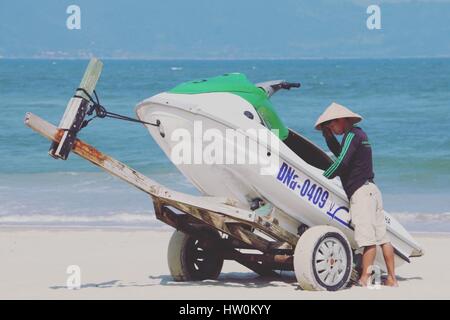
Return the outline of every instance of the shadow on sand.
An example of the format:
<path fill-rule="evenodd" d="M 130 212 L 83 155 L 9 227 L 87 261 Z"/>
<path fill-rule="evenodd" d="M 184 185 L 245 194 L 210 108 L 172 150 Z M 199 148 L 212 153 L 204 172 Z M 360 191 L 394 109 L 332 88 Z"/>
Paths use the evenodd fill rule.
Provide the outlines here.
<path fill-rule="evenodd" d="M 82 284 L 80 289 L 95 288 L 109 288 L 132 287 L 147 287 L 163 285 L 164 286 L 200 286 L 223 287 L 238 287 L 253 288 L 276 287 L 291 287 L 295 289 L 298 287 L 295 276 L 293 272 L 283 272 L 277 277 L 263 277 L 251 272 L 244 273 L 240 272 L 231 272 L 229 273 L 222 273 L 217 280 L 208 280 L 198 281 L 180 282 L 174 281 L 171 275 L 161 275 L 155 276 L 151 275 L 148 277 L 148 281 L 142 283 L 130 282 L 124 282 L 120 280 L 114 280 L 103 282 Z M 67 286 L 63 285 L 55 285 L 48 288 L 55 290 L 62 289 L 67 289 Z"/>
<path fill-rule="evenodd" d="M 190 286 L 228 287 L 255 288 L 278 287 L 290 287 L 295 290 L 302 290 L 298 285 L 294 272 L 283 272 L 277 277 L 266 277 L 260 276 L 252 272 L 241 273 L 243 272 L 230 272 L 228 273 L 222 273 L 217 280 L 208 280 L 198 281 L 180 282 L 174 281 L 171 275 L 159 275 L 155 276 L 151 275 L 148 277 L 148 281 L 142 283 L 132 282 L 126 282 L 119 280 L 114 280 L 103 282 L 82 284 L 80 289 L 95 288 L 115 288 L 138 287 L 167 286 L 179 287 Z M 397 280 L 400 282 L 415 280 L 423 280 L 423 277 L 409 277 L 409 278 L 397 276 Z M 59 289 L 67 289 L 67 286 L 51 286 L 50 289 L 58 290 Z M 385 281 L 385 276 L 381 276 L 381 281 Z M 349 289 L 351 287 L 348 287 L 343 290 Z"/>

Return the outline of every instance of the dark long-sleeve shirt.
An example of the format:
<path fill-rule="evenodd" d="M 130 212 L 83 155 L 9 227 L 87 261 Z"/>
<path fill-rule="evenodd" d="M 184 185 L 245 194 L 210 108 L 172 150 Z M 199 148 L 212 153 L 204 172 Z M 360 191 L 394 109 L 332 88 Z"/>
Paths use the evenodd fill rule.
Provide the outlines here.
<path fill-rule="evenodd" d="M 326 178 L 333 179 L 336 175 L 340 177 L 343 187 L 349 199 L 357 189 L 363 185 L 368 180 L 372 180 L 374 177 L 372 159 L 372 150 L 366 134 L 360 127 L 354 126 L 343 136 L 341 144 L 340 145 L 334 135 L 332 135 L 326 139 L 327 144 L 330 149 L 337 158 L 323 174 Z"/>

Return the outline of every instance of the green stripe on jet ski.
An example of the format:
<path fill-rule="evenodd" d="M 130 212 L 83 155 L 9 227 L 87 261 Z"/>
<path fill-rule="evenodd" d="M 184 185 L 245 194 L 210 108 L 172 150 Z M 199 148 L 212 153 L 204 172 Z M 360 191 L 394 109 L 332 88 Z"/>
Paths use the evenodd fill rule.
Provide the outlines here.
<path fill-rule="evenodd" d="M 170 93 L 187 94 L 195 94 L 215 92 L 228 92 L 239 96 L 244 99 L 252 105 L 266 124 L 269 130 L 272 129 L 278 130 L 278 136 L 281 140 L 285 140 L 290 132 L 278 115 L 275 109 L 264 90 L 255 86 L 254 84 L 250 82 L 244 74 L 240 73 L 230 73 L 219 76 L 186 82 L 179 85 L 169 91 Z"/>
<path fill-rule="evenodd" d="M 354 133 L 350 132 L 347 136 L 345 141 L 344 146 L 341 153 L 336 161 L 328 168 L 324 174 L 325 177 L 330 177 L 342 161 L 346 154 L 353 138 L 354 137 Z"/>

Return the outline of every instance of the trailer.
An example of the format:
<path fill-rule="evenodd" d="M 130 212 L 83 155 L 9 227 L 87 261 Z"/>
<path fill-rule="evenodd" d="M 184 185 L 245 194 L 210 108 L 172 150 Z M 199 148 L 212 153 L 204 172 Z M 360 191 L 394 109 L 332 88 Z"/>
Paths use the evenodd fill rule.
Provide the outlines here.
<path fill-rule="evenodd" d="M 90 61 L 79 87 L 69 102 L 58 127 L 31 113 L 27 113 L 24 121 L 27 126 L 51 141 L 49 153 L 53 158 L 67 160 L 70 153 L 74 153 L 104 170 L 108 173 L 121 179 L 149 195 L 153 204 L 156 218 L 175 229 L 168 245 L 168 265 L 173 279 L 177 281 L 198 281 L 208 279 L 216 279 L 220 274 L 224 260 L 234 260 L 262 276 L 279 277 L 278 270 L 295 271 L 299 284 L 303 289 L 318 290 L 338 290 L 349 285 L 358 278 L 359 256 L 352 248 L 344 233 L 332 226 L 326 225 L 312 226 L 301 225 L 293 232 L 282 227 L 278 221 L 269 215 L 260 214 L 257 210 L 241 208 L 234 198 L 211 196 L 196 196 L 169 189 L 116 159 L 102 152 L 77 137 L 78 132 L 86 125 L 85 116 L 92 115 L 94 105 L 92 97 L 103 66 L 101 61 L 95 58 Z M 327 283 L 318 274 L 316 256 L 322 245 L 327 250 L 329 243 L 339 249 L 339 254 L 331 250 L 322 265 L 326 263 L 328 272 L 332 275 L 338 264 L 342 271 L 342 277 L 333 283 Z"/>

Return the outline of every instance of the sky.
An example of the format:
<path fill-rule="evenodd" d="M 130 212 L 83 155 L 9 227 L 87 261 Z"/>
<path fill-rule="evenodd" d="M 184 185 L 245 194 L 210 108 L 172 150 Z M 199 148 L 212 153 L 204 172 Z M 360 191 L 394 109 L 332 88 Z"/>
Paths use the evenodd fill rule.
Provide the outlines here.
<path fill-rule="evenodd" d="M 117 0 L 113 1 L 101 0 L 0 0 L 0 58 L 85 58 L 93 55 L 103 58 L 148 59 L 287 59 L 310 58 L 385 58 L 408 57 L 450 57 L 450 0 L 389 0 L 381 1 L 359 0 L 269 0 L 146 0 Z M 81 11 L 81 29 L 69 30 L 65 24 L 69 15 L 66 11 L 69 5 L 78 5 Z M 366 12 L 368 5 L 377 4 L 381 12 L 381 29 L 368 30 L 366 21 L 370 15 Z"/>

